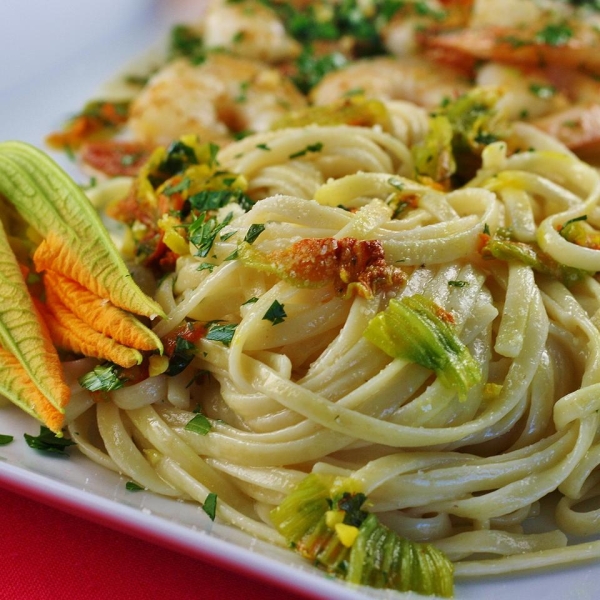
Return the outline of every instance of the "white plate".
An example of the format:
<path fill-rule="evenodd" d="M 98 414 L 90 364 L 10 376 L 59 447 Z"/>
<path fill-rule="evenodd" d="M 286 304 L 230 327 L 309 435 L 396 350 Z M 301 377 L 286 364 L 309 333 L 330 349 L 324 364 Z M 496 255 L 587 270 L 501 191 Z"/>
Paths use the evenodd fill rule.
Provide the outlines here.
<path fill-rule="evenodd" d="M 164 35 L 170 25 L 197 14 L 201 3 L 191 0 L 106 0 L 94 4 L 77 0 L 0 0 L 0 140 L 20 139 L 43 147 L 43 138 L 96 92 L 100 85 Z M 74 513 L 198 557 L 287 587 L 322 599 L 412 598 L 416 596 L 353 588 L 328 578 L 290 552 L 269 546 L 227 526 L 212 523 L 200 508 L 157 497 L 146 492 L 132 493 L 125 490 L 125 480 L 99 467 L 74 451 L 68 459 L 44 455 L 27 448 L 22 433 L 38 434 L 39 426 L 34 420 L 12 407 L 0 408 L 0 433 L 15 435 L 13 444 L 0 447 L 0 484 Z M 535 596 L 549 600 L 584 600 L 599 598 L 600 565 L 594 564 L 560 570 L 456 584 L 456 600 L 513 600 Z"/>

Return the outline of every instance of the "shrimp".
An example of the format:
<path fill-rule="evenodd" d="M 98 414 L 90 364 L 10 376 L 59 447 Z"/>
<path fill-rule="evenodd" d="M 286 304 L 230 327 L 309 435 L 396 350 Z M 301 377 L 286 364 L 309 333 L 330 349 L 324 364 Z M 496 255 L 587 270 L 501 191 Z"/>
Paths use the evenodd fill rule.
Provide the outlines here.
<path fill-rule="evenodd" d="M 554 14 L 556 18 L 568 17 L 571 12 L 567 3 L 554 0 L 474 0 L 468 26 L 474 28 L 493 26 L 506 27 L 519 27 L 525 24 L 533 24 L 547 18 L 550 13 Z"/>
<path fill-rule="evenodd" d="M 572 150 L 579 153 L 591 153 L 597 151 L 600 147 L 600 103 L 589 103 L 576 105 L 556 113 L 532 121 L 533 125 L 556 138 Z"/>
<path fill-rule="evenodd" d="M 509 121 L 538 118 L 567 108 L 570 104 L 570 100 L 565 92 L 557 87 L 552 77 L 544 70 L 535 68 L 523 69 L 514 66 L 495 63 L 487 63 L 478 70 L 475 81 L 476 85 L 486 87 L 496 87 L 502 94 L 495 108 L 503 118 Z"/>
<path fill-rule="evenodd" d="M 219 0 L 211 3 L 202 21 L 201 30 L 205 47 L 209 49 L 219 48 L 224 49 L 236 55 L 272 63 L 292 60 L 298 56 L 302 49 L 301 45 L 286 33 L 285 27 L 274 11 L 256 0 L 247 0 L 233 3 L 226 0 Z"/>
<path fill-rule="evenodd" d="M 306 105 L 306 99 L 296 88 L 277 71 L 259 62 L 217 53 L 209 55 L 203 63 L 195 66 L 184 58 L 171 62 L 153 76 L 131 106 L 128 125 L 136 139 L 145 143 L 165 144 L 187 133 L 197 134 L 201 139 L 214 141 L 220 144 L 230 141 L 233 133 L 245 131 L 266 131 L 273 121 L 282 117 L 287 111 L 301 108 Z"/>
<path fill-rule="evenodd" d="M 553 136 L 572 150 L 578 152 L 595 150 L 600 147 L 600 82 L 595 78 L 583 73 L 571 70 L 553 67 L 545 69 L 532 69 L 492 63 L 487 63 L 477 72 L 476 83 L 481 86 L 498 86 L 504 93 L 495 108 L 508 120 L 524 120 Z"/>
<path fill-rule="evenodd" d="M 600 42 L 600 31 L 598 27 L 598 15 L 590 15 L 589 19 L 583 20 L 578 12 L 564 17 L 563 10 L 559 13 L 551 11 L 541 12 L 539 20 L 533 18 L 535 11 L 527 14 L 528 21 L 520 20 L 517 24 L 507 25 L 485 24 L 485 19 L 474 20 L 483 24 L 459 30 L 430 35 L 425 33 L 422 38 L 422 42 L 427 50 L 437 59 L 453 64 L 461 63 L 474 65 L 480 60 L 541 67 L 553 65 L 571 69 L 583 69 L 600 75 L 600 54 L 597 50 Z M 497 10 L 501 13 L 507 12 L 502 6 Z"/>
<path fill-rule="evenodd" d="M 392 55 L 402 57 L 420 53 L 420 39 L 422 31 L 438 32 L 448 29 L 454 29 L 466 26 L 471 13 L 472 0 L 429 0 L 429 2 L 407 2 L 401 6 L 388 22 L 381 29 L 380 33 L 385 49 Z"/>
<path fill-rule="evenodd" d="M 359 60 L 339 70 L 326 75 L 311 92 L 311 99 L 316 104 L 329 104 L 346 95 L 359 91 L 368 97 L 373 97 L 385 100 L 406 100 L 428 108 L 437 107 L 443 100 L 456 98 L 469 89 L 468 82 L 464 79 L 459 71 L 449 68 L 442 70 L 427 60 L 416 56 L 410 56 L 402 59 L 383 57 Z"/>

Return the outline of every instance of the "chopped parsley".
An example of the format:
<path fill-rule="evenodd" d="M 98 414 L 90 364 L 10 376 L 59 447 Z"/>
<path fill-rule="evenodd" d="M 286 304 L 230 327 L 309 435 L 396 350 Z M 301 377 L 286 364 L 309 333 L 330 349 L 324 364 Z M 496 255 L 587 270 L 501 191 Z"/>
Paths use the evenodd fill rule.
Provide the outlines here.
<path fill-rule="evenodd" d="M 205 337 L 206 340 L 218 341 L 222 343 L 226 346 L 229 346 L 233 338 L 237 324 L 233 323 L 229 323 L 225 324 L 212 324 L 209 329 Z"/>
<path fill-rule="evenodd" d="M 240 84 L 240 91 L 238 95 L 234 100 L 237 103 L 241 103 L 246 102 L 247 98 L 247 93 L 250 85 L 250 81 L 245 81 Z"/>
<path fill-rule="evenodd" d="M 573 30 L 565 23 L 558 23 L 554 24 L 550 24 L 536 33 L 536 41 L 552 46 L 562 46 L 568 43 L 573 36 Z"/>
<path fill-rule="evenodd" d="M 173 185 L 169 185 L 165 187 L 162 191 L 162 193 L 168 196 L 176 193 L 183 192 L 189 189 L 191 182 L 190 178 L 184 177 L 181 181 Z"/>
<path fill-rule="evenodd" d="M 204 262 L 198 266 L 196 270 L 199 271 L 208 270 L 211 274 L 214 269 L 216 265 L 212 263 Z"/>
<path fill-rule="evenodd" d="M 284 309 L 284 305 L 275 300 L 271 305 L 263 317 L 263 320 L 271 321 L 272 325 L 276 325 L 282 323 L 286 319 L 287 315 Z"/>
<path fill-rule="evenodd" d="M 143 157 L 144 157 L 145 153 L 144 151 L 138 151 L 136 152 L 131 152 L 123 154 L 120 158 L 119 161 L 122 166 L 132 166 Z"/>
<path fill-rule="evenodd" d="M 296 61 L 296 66 L 297 72 L 292 78 L 297 87 L 304 93 L 308 93 L 311 89 L 319 83 L 323 77 L 329 73 L 339 69 L 348 63 L 348 59 L 340 52 L 334 52 L 320 56 L 316 56 L 311 46 L 306 46 Z"/>
<path fill-rule="evenodd" d="M 66 447 L 76 444 L 72 440 L 63 437 L 59 437 L 53 433 L 50 429 L 42 425 L 38 436 L 33 436 L 26 433 L 24 435 L 24 439 L 30 448 L 53 454 L 66 455 Z"/>
<path fill-rule="evenodd" d="M 175 349 L 169 360 L 169 365 L 165 373 L 168 376 L 174 376 L 182 372 L 192 361 L 195 355 L 196 347 L 194 343 L 181 336 L 177 336 L 175 343 Z"/>
<path fill-rule="evenodd" d="M 217 217 L 212 217 L 206 218 L 206 213 L 202 213 L 194 222 L 190 224 L 188 232 L 190 241 L 198 250 L 195 256 L 206 257 L 209 253 L 217 236 L 221 231 L 225 227 L 230 223 L 233 217 L 233 213 L 229 213 L 222 222 L 218 222 Z"/>
<path fill-rule="evenodd" d="M 577 7 L 585 7 L 596 11 L 600 11 L 600 0 L 568 0 L 569 4 L 573 5 Z"/>
<path fill-rule="evenodd" d="M 461 288 L 466 286 L 469 285 L 467 281 L 459 280 L 449 280 L 447 285 L 454 287 Z"/>
<path fill-rule="evenodd" d="M 230 203 L 238 203 L 246 212 L 250 209 L 254 203 L 246 194 L 240 190 L 224 189 L 226 190 L 204 190 L 189 197 L 188 200 L 193 209 L 201 211 L 215 210 L 223 207 Z"/>
<path fill-rule="evenodd" d="M 240 30 L 233 35 L 231 41 L 235 44 L 242 42 L 244 40 L 246 33 L 242 30 Z"/>
<path fill-rule="evenodd" d="M 300 151 L 290 154 L 289 157 L 291 159 L 297 158 L 305 155 L 311 152 L 320 152 L 323 148 L 323 142 L 317 142 L 314 144 L 310 144 L 306 146 L 306 148 Z"/>
<path fill-rule="evenodd" d="M 211 429 L 211 424 L 209 420 L 201 413 L 196 413 L 194 417 L 187 422 L 184 428 L 185 430 L 201 435 L 207 435 Z"/>
<path fill-rule="evenodd" d="M 258 237 L 266 228 L 264 224 L 252 224 L 249 228 L 245 237 L 244 241 L 250 244 L 254 243 Z"/>
<path fill-rule="evenodd" d="M 144 491 L 146 488 L 140 485 L 133 481 L 127 481 L 125 485 L 126 490 L 133 492 L 142 491 Z"/>
<path fill-rule="evenodd" d="M 365 503 L 368 498 L 362 493 L 354 493 L 344 492 L 341 496 L 332 499 L 334 507 L 338 510 L 344 511 L 343 523 L 357 527 L 359 528 L 369 514 L 361 508 Z"/>
<path fill-rule="evenodd" d="M 529 90 L 537 97 L 543 99 L 547 99 L 551 98 L 556 95 L 557 91 L 556 87 L 552 85 L 548 84 L 543 84 L 533 83 L 529 85 Z"/>
<path fill-rule="evenodd" d="M 5 434 L 0 434 L 0 445 L 7 445 L 13 441 L 14 440 L 14 436 Z"/>
<path fill-rule="evenodd" d="M 164 181 L 175 175 L 184 171 L 189 166 L 198 164 L 198 159 L 193 148 L 178 140 L 169 145 L 165 159 L 158 165 L 157 173 L 149 176 L 151 183 L 156 187 Z"/>
<path fill-rule="evenodd" d="M 213 522 L 216 515 L 217 499 L 217 495 L 211 492 L 207 496 L 202 506 L 203 510 L 209 517 Z"/>
<path fill-rule="evenodd" d="M 194 64 L 199 64 L 205 61 L 206 57 L 206 51 L 204 47 L 202 37 L 190 27 L 183 25 L 177 25 L 171 29 L 168 53 L 170 59 L 184 57 L 190 60 Z"/>
<path fill-rule="evenodd" d="M 505 36 L 500 36 L 497 41 L 506 43 L 510 45 L 515 49 L 530 45 L 533 43 L 531 40 L 517 37 L 518 36 L 509 35 Z"/>

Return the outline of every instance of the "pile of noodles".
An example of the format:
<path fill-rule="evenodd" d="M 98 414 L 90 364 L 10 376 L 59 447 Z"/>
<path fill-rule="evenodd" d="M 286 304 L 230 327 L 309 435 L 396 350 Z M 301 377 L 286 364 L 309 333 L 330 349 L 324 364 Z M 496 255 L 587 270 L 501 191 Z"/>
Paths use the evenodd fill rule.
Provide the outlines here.
<path fill-rule="evenodd" d="M 600 268 L 600 251 L 569 243 L 557 230 L 567 221 L 586 215 L 588 224 L 600 227 L 598 172 L 548 138 L 524 125 L 515 125 L 513 135 L 527 151 L 509 154 L 503 141 L 485 148 L 482 167 L 468 184 L 446 193 L 408 179 L 413 170 L 410 146 L 426 129 L 420 109 L 396 106 L 396 136 L 372 128 L 312 126 L 253 135 L 219 151 L 219 165 L 247 177 L 250 195 L 259 199 L 249 212 L 237 211 L 205 260 L 191 254 L 179 259 L 176 271 L 158 284 L 155 296 L 168 315 L 153 328 L 163 337 L 186 320 L 237 324 L 231 344 L 201 338 L 192 363 L 179 376 L 160 375 L 111 393 L 111 401 L 94 404 L 70 422 L 70 434 L 86 456 L 157 493 L 203 503 L 210 492 L 218 496 L 218 517 L 258 538 L 283 546 L 285 542 L 269 521 L 269 512 L 310 472 L 341 474 L 357 480 L 380 520 L 410 540 L 431 541 L 456 562 L 456 576 L 477 576 L 600 557 L 600 541 L 571 546 L 568 537 L 600 533 L 600 521 L 594 500 L 600 495 L 600 415 L 600 285 L 594 275 Z M 389 263 L 406 272 L 406 283 L 374 295 L 337 294 L 332 285 L 301 287 L 230 257 L 253 223 L 266 226 L 253 247 L 266 254 L 307 238 L 379 240 Z M 394 298 L 423 294 L 452 315 L 457 333 L 481 369 L 482 378 L 462 399 L 423 366 L 389 356 L 362 336 L 367 325 Z M 517 241 L 536 244 L 557 262 L 586 272 L 571 286 L 518 260 L 484 259 L 479 251 L 483 232 L 493 233 L 508 227 Z M 210 422 L 206 436 L 184 428 L 199 407 Z M 285 307 L 286 319 L 276 324 L 263 317 L 275 300 Z M 391 198 L 412 197 L 400 215 Z M 555 523 L 539 527 L 540 513 L 550 514 Z M 215 268 L 197 270 L 207 259 Z M 319 143 L 319 152 L 301 152 Z"/>

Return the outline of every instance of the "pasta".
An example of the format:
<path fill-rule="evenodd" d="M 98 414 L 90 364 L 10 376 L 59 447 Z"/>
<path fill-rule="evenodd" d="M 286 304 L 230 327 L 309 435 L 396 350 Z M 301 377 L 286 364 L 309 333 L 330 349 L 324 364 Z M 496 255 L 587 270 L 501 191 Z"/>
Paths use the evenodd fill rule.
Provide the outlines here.
<path fill-rule="evenodd" d="M 159 302 L 166 316 L 153 322 L 153 331 L 165 343 L 166 357 L 146 353 L 147 374 L 137 380 L 123 370 L 124 385 L 93 404 L 88 393 L 77 390 L 68 409 L 68 432 L 83 454 L 154 492 L 206 505 L 217 497 L 216 517 L 277 546 L 288 542 L 274 526 L 271 515 L 310 473 L 352 481 L 381 523 L 411 541 L 433 544 L 453 562 L 456 577 L 479 577 L 600 558 L 599 525 L 600 294 L 598 245 L 600 173 L 534 123 L 495 121 L 494 102 L 478 88 L 431 116 L 419 105 L 380 94 L 372 105 L 364 98 L 333 103 L 321 123 L 316 112 L 263 126 L 238 141 L 224 140 L 233 126 L 214 125 L 221 148 L 211 145 L 205 121 L 199 131 L 178 131 L 172 122 L 165 132 L 150 133 L 162 117 L 151 82 L 136 99 L 135 128 L 144 138 L 142 167 L 122 180 L 108 180 L 88 192 L 91 200 L 128 224 L 122 250 L 127 259 L 146 258 L 146 267 L 133 269 L 134 278 Z M 469 360 L 475 375 L 458 383 L 447 372 L 405 351 L 389 352 L 372 324 L 416 298 L 432 303 L 435 319 L 455 334 L 460 374 Z M 475 102 L 479 112 L 461 139 L 477 168 L 447 166 L 444 153 L 452 146 L 457 165 L 463 157 L 444 136 L 440 115 L 456 128 L 452 109 L 472 117 L 459 101 Z M 334 120 L 348 108 L 365 119 L 380 110 L 367 124 Z M 64 362 L 69 381 L 82 376 L 80 365 Z M 163 134 L 177 140 L 168 148 L 159 145 Z M 541 526 L 542 516 L 552 515 L 553 526 Z M 579 544 L 569 540 L 580 536 L 597 536 Z M 139 214 L 126 214 L 133 200 Z M 285 52 L 300 51 L 286 42 Z M 481 134 L 502 133 L 481 141 Z"/>
<path fill-rule="evenodd" d="M 569 268 L 591 270 L 587 257 L 596 251 L 570 244 L 568 255 L 556 241 L 556 224 L 587 213 L 593 221 L 600 180 L 596 171 L 568 153 L 542 150 L 508 156 L 503 141 L 486 147 L 479 175 L 464 187 L 445 194 L 401 176 L 410 160 L 406 145 L 386 134 L 357 128 L 314 127 L 255 135 L 221 150 L 218 164 L 248 177 L 248 190 L 260 189 L 265 196 L 246 213 L 236 214 L 211 247 L 212 270 L 197 271 L 201 259 L 191 255 L 180 258 L 177 270 L 157 296 L 168 316 L 154 327 L 161 338 L 188 320 L 236 324 L 229 346 L 203 338 L 183 380 L 164 382 L 164 374 L 114 392 L 114 404 L 97 404 L 98 428 L 115 467 L 148 488 L 164 494 L 162 479 L 179 492 L 203 503 L 210 490 L 220 498 L 219 516 L 256 536 L 278 543 L 283 542 L 262 520 L 308 471 L 348 476 L 359 481 L 379 517 L 411 539 L 433 541 L 456 562 L 457 576 L 475 576 L 582 559 L 598 552 L 597 542 L 587 543 L 578 555 L 568 547 L 566 534 L 597 533 L 594 509 L 583 513 L 576 506 L 597 494 L 597 384 L 600 335 L 596 323 L 600 299 L 598 281 L 587 273 L 572 287 L 519 261 L 484 260 L 478 250 L 482 231 L 514 226 L 529 243 L 549 231 L 541 247 Z M 285 249 L 300 239 L 349 238 L 380 241 L 389 262 L 402 265 L 407 282 L 380 295 L 339 297 L 329 285 L 313 288 L 301 287 L 228 258 L 253 224 L 266 226 L 253 247 L 265 253 Z M 364 329 L 391 299 L 423 293 L 453 315 L 454 325 L 485 375 L 462 401 L 425 368 L 406 360 L 392 359 L 364 338 Z M 555 495 L 558 529 L 544 533 L 522 533 L 545 500 Z M 401 218 L 392 218 L 392 201 L 399 185 L 419 201 Z M 210 421 L 210 432 L 204 436 L 185 429 L 198 403 Z M 318 158 L 294 165 L 288 156 L 318 140 L 325 150 Z M 264 318 L 274 301 L 285 308 L 285 318 L 277 324 Z M 186 390 L 178 387 L 197 371 L 211 376 Z M 74 439 L 80 438 L 83 416 L 68 427 Z M 135 389 L 154 380 L 160 396 Z M 156 456 L 152 476 L 140 451 Z M 296 182 L 298 172 L 311 174 L 311 185 Z M 330 162 L 329 145 L 339 154 Z M 256 148 L 268 143 L 269 153 Z M 518 561 L 504 558 L 517 552 Z M 334 161 L 337 179 L 329 171 Z M 530 146 L 526 129 L 522 141 Z"/>

